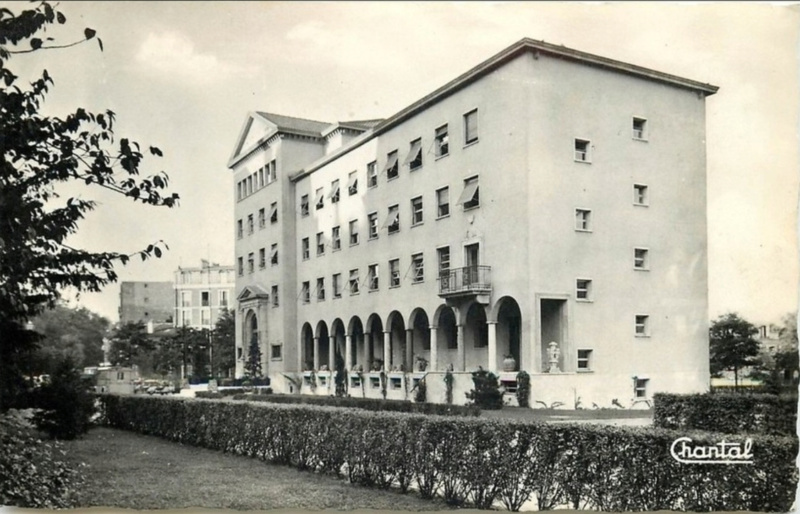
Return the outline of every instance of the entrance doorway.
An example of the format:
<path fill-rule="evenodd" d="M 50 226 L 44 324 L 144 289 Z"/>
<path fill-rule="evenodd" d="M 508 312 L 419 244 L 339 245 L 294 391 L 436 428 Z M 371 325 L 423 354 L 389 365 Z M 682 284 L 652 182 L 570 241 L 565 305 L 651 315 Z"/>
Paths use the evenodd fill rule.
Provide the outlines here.
<path fill-rule="evenodd" d="M 559 354 L 557 358 L 557 366 L 560 371 L 564 371 L 567 352 L 566 344 L 567 340 L 567 302 L 563 299 L 541 299 L 540 308 L 541 332 L 541 355 L 542 371 L 547 372 L 550 368 L 551 356 L 549 352 L 550 343 L 556 342 Z"/>

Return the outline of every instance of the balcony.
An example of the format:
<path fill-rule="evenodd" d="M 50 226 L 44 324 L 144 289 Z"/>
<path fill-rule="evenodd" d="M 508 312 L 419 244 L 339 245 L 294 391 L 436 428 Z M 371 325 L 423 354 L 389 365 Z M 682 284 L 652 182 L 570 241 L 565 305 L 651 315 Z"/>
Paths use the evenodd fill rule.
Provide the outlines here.
<path fill-rule="evenodd" d="M 470 266 L 442 271 L 438 279 L 439 287 L 439 296 L 446 299 L 462 297 L 473 297 L 478 296 L 477 300 L 481 303 L 488 303 L 488 296 L 491 292 L 492 288 L 491 283 L 491 266 Z"/>

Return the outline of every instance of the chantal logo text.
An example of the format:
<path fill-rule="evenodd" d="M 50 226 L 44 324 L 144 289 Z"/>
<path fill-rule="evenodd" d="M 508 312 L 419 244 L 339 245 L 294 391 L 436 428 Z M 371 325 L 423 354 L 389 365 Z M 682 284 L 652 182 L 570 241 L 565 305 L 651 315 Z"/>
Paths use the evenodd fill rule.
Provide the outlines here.
<path fill-rule="evenodd" d="M 748 438 L 742 443 L 734 443 L 723 441 L 714 445 L 707 445 L 694 444 L 690 437 L 682 437 L 674 440 L 669 450 L 672 456 L 677 462 L 696 464 L 753 464 L 752 440 Z"/>

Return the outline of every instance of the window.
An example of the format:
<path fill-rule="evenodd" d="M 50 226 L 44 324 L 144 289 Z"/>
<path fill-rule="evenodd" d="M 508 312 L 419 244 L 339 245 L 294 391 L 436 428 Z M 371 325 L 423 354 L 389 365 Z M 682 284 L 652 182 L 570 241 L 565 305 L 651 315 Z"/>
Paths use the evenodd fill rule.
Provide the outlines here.
<path fill-rule="evenodd" d="M 282 358 L 282 345 L 278 344 L 274 344 L 272 345 L 271 346 L 271 360 L 281 360 Z"/>
<path fill-rule="evenodd" d="M 259 268 L 264 268 L 266 264 L 266 255 L 265 248 L 261 248 L 260 250 L 259 248 Z"/>
<path fill-rule="evenodd" d="M 191 302 L 191 292 L 189 291 L 182 291 L 181 294 L 181 306 L 184 307 L 191 307 L 192 303 Z"/>
<path fill-rule="evenodd" d="M 266 213 L 264 208 L 260 208 L 258 212 L 258 221 L 259 227 L 260 229 L 265 227 L 266 223 Z"/>
<path fill-rule="evenodd" d="M 268 183 L 276 182 L 277 178 L 276 160 L 273 159 L 269 164 L 268 170 Z"/>
<path fill-rule="evenodd" d="M 387 177 L 388 181 L 397 177 L 399 173 L 398 154 L 397 149 L 387 154 L 387 163 L 384 171 L 386 172 Z"/>
<path fill-rule="evenodd" d="M 422 166 L 422 144 L 421 139 L 416 139 L 410 143 L 410 148 L 409 153 L 404 163 L 408 165 L 410 170 L 416 170 Z"/>
<path fill-rule="evenodd" d="M 464 115 L 464 136 L 465 145 L 478 141 L 478 111 L 476 109 Z"/>
<path fill-rule="evenodd" d="M 301 291 L 301 295 L 303 303 L 306 304 L 310 303 L 310 282 L 306 281 L 302 283 Z"/>
<path fill-rule="evenodd" d="M 647 398 L 647 388 L 649 379 L 641 378 L 635 378 L 635 398 Z"/>
<path fill-rule="evenodd" d="M 254 271 L 254 253 L 249 253 L 248 256 L 248 273 L 252 274 Z"/>
<path fill-rule="evenodd" d="M 634 184 L 634 204 L 637 205 L 648 206 L 648 186 L 640 184 Z"/>
<path fill-rule="evenodd" d="M 353 171 L 349 173 L 348 180 L 348 195 L 352 196 L 358 193 L 358 186 L 357 171 Z"/>
<path fill-rule="evenodd" d="M 243 259 L 242 257 L 238 257 L 238 274 L 239 276 L 243 276 L 244 272 L 244 268 Z"/>
<path fill-rule="evenodd" d="M 254 231 L 254 221 L 253 214 L 249 214 L 247 219 L 248 229 L 248 234 L 252 234 Z"/>
<path fill-rule="evenodd" d="M 273 285 L 271 288 L 272 305 L 273 307 L 277 307 L 279 306 L 279 302 L 278 285 Z"/>
<path fill-rule="evenodd" d="M 466 210 L 480 206 L 479 184 L 477 176 L 464 180 L 464 188 L 457 204 L 463 204 L 463 209 Z"/>
<path fill-rule="evenodd" d="M 633 139 L 642 140 L 646 140 L 646 120 L 642 118 L 633 117 L 632 122 L 632 135 Z"/>
<path fill-rule="evenodd" d="M 378 266 L 377 264 L 373 264 L 368 266 L 368 282 L 370 291 L 375 291 L 379 289 L 379 285 Z"/>
<path fill-rule="evenodd" d="M 248 195 L 252 194 L 253 192 L 253 179 L 252 175 L 247 177 L 247 189 Z"/>
<path fill-rule="evenodd" d="M 358 225 L 357 220 L 351 220 L 349 223 L 349 243 L 351 246 L 359 244 L 359 240 Z"/>
<path fill-rule="evenodd" d="M 219 291 L 219 306 L 225 308 L 227 308 L 228 304 L 229 292 L 227 291 L 221 291 L 223 290 Z"/>
<path fill-rule="evenodd" d="M 388 228 L 388 233 L 391 234 L 398 232 L 400 228 L 399 217 L 399 205 L 393 205 L 388 208 L 388 214 L 386 222 L 384 226 Z"/>
<path fill-rule="evenodd" d="M 271 245 L 270 258 L 270 264 L 274 266 L 278 264 L 278 246 L 277 244 L 273 244 Z"/>
<path fill-rule="evenodd" d="M 278 209 L 277 202 L 273 202 L 271 205 L 270 210 L 270 222 L 275 224 L 278 220 Z"/>
<path fill-rule="evenodd" d="M 318 232 L 316 236 L 316 255 L 319 256 L 324 255 L 325 251 L 324 235 L 322 232 Z"/>
<path fill-rule="evenodd" d="M 310 255 L 310 247 L 309 238 L 303 238 L 301 243 L 301 247 L 302 259 L 305 260 L 309 259 Z"/>
<path fill-rule="evenodd" d="M 444 217 L 449 216 L 449 188 L 447 187 L 436 190 L 437 208 L 437 217 L 440 218 Z"/>
<path fill-rule="evenodd" d="M 635 315 L 635 335 L 638 337 L 646 337 L 650 335 L 649 324 L 649 315 Z"/>
<path fill-rule="evenodd" d="M 324 193 L 323 188 L 319 188 L 316 190 L 315 201 L 315 207 L 318 211 L 324 207 Z"/>
<path fill-rule="evenodd" d="M 368 215 L 368 235 L 369 239 L 376 239 L 378 236 L 378 226 L 377 213 L 373 212 Z"/>
<path fill-rule="evenodd" d="M 400 280 L 399 259 L 393 259 L 389 261 L 390 281 L 390 287 L 400 287 Z"/>
<path fill-rule="evenodd" d="M 446 124 L 436 129 L 435 134 L 435 156 L 438 158 L 449 154 L 449 143 L 448 128 L 447 124 Z"/>
<path fill-rule="evenodd" d="M 449 246 L 437 248 L 438 266 L 440 276 L 445 276 L 449 275 L 450 265 L 450 250 Z"/>
<path fill-rule="evenodd" d="M 266 166 L 259 169 L 258 172 L 258 187 L 260 188 L 264 186 L 265 182 L 265 168 L 269 168 L 267 164 Z"/>
<path fill-rule="evenodd" d="M 182 313 L 183 322 L 183 326 L 187 326 L 192 324 L 192 311 L 190 310 L 183 310 Z"/>
<path fill-rule="evenodd" d="M 373 161 L 367 165 L 367 187 L 370 188 L 376 187 L 378 185 L 378 181 L 377 162 Z"/>
<path fill-rule="evenodd" d="M 411 256 L 412 262 L 412 272 L 413 270 L 412 281 L 414 283 L 418 283 L 423 282 L 424 278 L 424 269 L 423 254 L 419 253 Z"/>
<path fill-rule="evenodd" d="M 578 139 L 574 139 L 574 157 L 575 161 L 582 162 L 590 162 L 590 141 L 586 140 Z"/>
<path fill-rule="evenodd" d="M 576 298 L 579 300 L 588 301 L 592 301 L 592 287 L 592 281 L 587 279 L 576 279 Z"/>
<path fill-rule="evenodd" d="M 241 181 L 237 183 L 237 198 L 238 200 L 242 200 L 243 196 L 242 182 Z"/>
<path fill-rule="evenodd" d="M 333 298 L 341 298 L 341 274 L 336 273 L 332 276 Z"/>
<path fill-rule="evenodd" d="M 325 299 L 325 291 L 324 278 L 319 278 L 318 277 L 316 286 L 317 294 L 317 300 L 320 301 L 324 301 Z"/>
<path fill-rule="evenodd" d="M 210 315 L 210 311 L 207 309 L 203 309 L 200 311 L 201 315 L 201 325 L 210 325 L 211 323 Z"/>
<path fill-rule="evenodd" d="M 423 222 L 423 201 L 421 196 L 411 199 L 412 219 L 412 226 L 420 224 Z"/>
<path fill-rule="evenodd" d="M 243 222 L 241 219 L 237 220 L 237 238 L 241 239 L 243 236 Z"/>
<path fill-rule="evenodd" d="M 576 222 L 575 229 L 579 231 L 591 231 L 591 211 L 584 209 L 575 209 Z"/>
<path fill-rule="evenodd" d="M 340 197 L 340 193 L 339 180 L 337 179 L 332 182 L 331 187 L 331 194 L 330 192 L 331 203 L 336 203 L 339 201 Z"/>
<path fill-rule="evenodd" d="M 634 248 L 634 269 L 641 270 L 649 270 L 649 250 L 642 248 Z"/>
<path fill-rule="evenodd" d="M 591 360 L 592 353 L 592 349 L 579 349 L 577 356 L 577 371 L 591 371 L 592 367 L 592 358 Z"/>
<path fill-rule="evenodd" d="M 340 230 L 340 226 L 336 226 L 332 228 L 332 249 L 335 251 L 341 249 Z"/>
<path fill-rule="evenodd" d="M 308 216 L 309 214 L 309 200 L 308 195 L 302 195 L 301 200 L 301 215 L 304 216 Z"/>
<path fill-rule="evenodd" d="M 355 295 L 359 293 L 359 269 L 350 270 L 349 277 L 350 294 Z"/>

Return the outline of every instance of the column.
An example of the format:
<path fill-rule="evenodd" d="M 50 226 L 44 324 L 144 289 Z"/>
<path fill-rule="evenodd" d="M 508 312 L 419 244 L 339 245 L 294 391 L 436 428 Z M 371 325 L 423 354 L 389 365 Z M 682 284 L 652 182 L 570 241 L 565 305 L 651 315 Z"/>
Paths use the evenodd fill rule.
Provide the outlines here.
<path fill-rule="evenodd" d="M 496 333 L 497 321 L 487 321 L 488 337 L 488 370 L 493 373 L 497 373 L 497 352 Z"/>
<path fill-rule="evenodd" d="M 414 371 L 413 367 L 414 363 L 413 358 L 413 329 L 406 329 L 405 340 L 405 362 L 406 360 L 405 368 L 407 372 Z"/>
<path fill-rule="evenodd" d="M 246 348 L 243 339 L 243 314 L 241 310 L 237 310 L 235 317 L 235 342 L 236 348 L 235 375 L 237 378 L 244 376 L 244 361 Z M 181 323 L 180 317 L 175 319 L 180 323 Z M 241 358 L 239 355 L 239 351 L 241 348 Z"/>
<path fill-rule="evenodd" d="M 336 338 L 334 335 L 333 337 L 329 336 L 328 339 L 328 365 L 329 371 L 333 372 L 335 369 L 335 354 L 336 342 Z"/>
<path fill-rule="evenodd" d="M 314 351 L 313 360 L 313 366 L 315 371 L 318 371 L 320 367 L 320 352 L 319 337 L 313 337 L 313 353 Z"/>
<path fill-rule="evenodd" d="M 349 371 L 353 368 L 352 355 L 353 355 L 352 348 L 352 337 L 349 333 L 345 337 L 345 354 L 346 352 L 345 361 L 345 369 Z"/>
<path fill-rule="evenodd" d="M 367 333 L 362 333 L 361 338 L 363 342 L 363 355 L 362 366 L 365 371 L 369 371 L 370 361 L 370 352 L 371 338 Z"/>
<path fill-rule="evenodd" d="M 457 324 L 457 362 L 455 366 L 455 371 L 465 371 L 465 359 L 464 326 L 461 324 Z"/>
<path fill-rule="evenodd" d="M 430 333 L 430 356 L 429 371 L 437 371 L 438 367 L 438 341 L 437 326 L 432 325 L 429 327 Z"/>
<path fill-rule="evenodd" d="M 388 372 L 391 368 L 390 364 L 391 358 L 391 339 L 390 341 L 391 335 L 390 331 L 384 331 L 383 334 L 384 334 L 383 351 L 384 369 Z"/>

